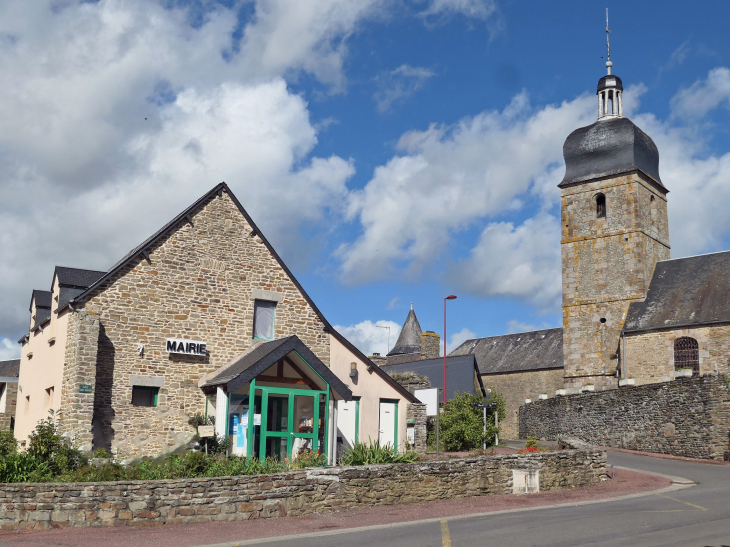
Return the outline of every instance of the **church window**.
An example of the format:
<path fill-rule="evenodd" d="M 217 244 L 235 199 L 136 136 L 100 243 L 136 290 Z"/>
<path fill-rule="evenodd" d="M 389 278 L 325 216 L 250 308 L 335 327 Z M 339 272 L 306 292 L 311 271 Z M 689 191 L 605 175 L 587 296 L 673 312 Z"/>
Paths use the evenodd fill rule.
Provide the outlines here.
<path fill-rule="evenodd" d="M 596 205 L 596 214 L 597 218 L 606 218 L 606 199 L 604 194 L 598 194 L 595 199 Z"/>
<path fill-rule="evenodd" d="M 676 371 L 685 368 L 692 368 L 694 377 L 699 375 L 699 354 L 698 343 L 696 339 L 689 337 L 681 337 L 674 341 L 674 366 Z"/>

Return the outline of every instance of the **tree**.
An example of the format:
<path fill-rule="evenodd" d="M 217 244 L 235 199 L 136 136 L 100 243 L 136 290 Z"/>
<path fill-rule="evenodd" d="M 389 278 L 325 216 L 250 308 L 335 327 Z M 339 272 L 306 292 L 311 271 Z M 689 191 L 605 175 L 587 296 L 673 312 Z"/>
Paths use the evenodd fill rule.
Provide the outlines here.
<path fill-rule="evenodd" d="M 485 439 L 483 410 L 473 406 L 483 402 L 482 398 L 470 393 L 458 393 L 445 404 L 440 419 L 440 436 L 442 440 L 444 449 L 448 451 L 459 451 L 476 449 L 481 447 Z M 495 391 L 492 391 L 492 400 L 498 403 L 497 409 L 487 411 L 486 443 L 493 444 L 497 430 L 494 423 L 494 413 L 497 412 L 502 421 L 506 415 L 505 402 L 503 397 Z"/>

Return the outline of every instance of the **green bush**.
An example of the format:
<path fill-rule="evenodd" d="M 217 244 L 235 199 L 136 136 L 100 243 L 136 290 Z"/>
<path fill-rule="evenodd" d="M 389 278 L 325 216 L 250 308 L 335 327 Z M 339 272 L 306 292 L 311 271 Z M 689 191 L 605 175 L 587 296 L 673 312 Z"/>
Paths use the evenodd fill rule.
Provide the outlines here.
<path fill-rule="evenodd" d="M 104 448 L 100 447 L 93 450 L 92 455 L 93 458 L 111 458 L 111 456 L 107 450 Z"/>
<path fill-rule="evenodd" d="M 344 451 L 340 459 L 342 465 L 349 465 L 354 466 L 375 464 L 396 463 L 413 463 L 417 461 L 418 457 L 417 453 L 412 451 L 407 451 L 400 454 L 395 454 L 392 445 L 388 444 L 384 445 L 380 445 L 379 441 L 374 442 L 370 440 L 368 445 L 361 443 L 356 443 L 351 449 Z"/>
<path fill-rule="evenodd" d="M 494 424 L 494 410 L 487 410 L 486 437 L 484 430 L 483 410 L 472 406 L 483 402 L 482 398 L 470 393 L 458 393 L 445 404 L 440 419 L 440 438 L 445 451 L 463 451 L 476 449 L 481 447 L 485 439 L 488 445 L 493 444 L 497 430 Z M 497 409 L 500 419 L 504 419 L 506 414 L 504 398 L 493 390 L 492 400 L 497 402 Z"/>
<path fill-rule="evenodd" d="M 61 475 L 67 472 L 73 471 L 87 463 L 86 459 L 80 451 L 70 446 L 67 442 L 57 431 L 56 424 L 49 418 L 38 423 L 35 429 L 29 438 L 28 448 L 26 454 L 41 464 L 46 464 L 51 475 Z"/>
<path fill-rule="evenodd" d="M 17 452 L 17 440 L 15 439 L 13 431 L 0 431 L 0 456 L 6 456 L 18 453 Z"/>

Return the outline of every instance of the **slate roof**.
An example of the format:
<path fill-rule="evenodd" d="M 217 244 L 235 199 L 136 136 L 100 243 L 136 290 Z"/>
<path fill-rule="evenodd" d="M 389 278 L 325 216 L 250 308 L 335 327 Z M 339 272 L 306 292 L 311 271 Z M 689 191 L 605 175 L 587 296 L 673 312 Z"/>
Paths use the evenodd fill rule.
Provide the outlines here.
<path fill-rule="evenodd" d="M 422 331 L 420 325 L 413 309 L 411 308 L 393 349 L 387 354 L 388 356 L 395 355 L 413 353 L 421 354 L 422 336 Z"/>
<path fill-rule="evenodd" d="M 566 166 L 565 177 L 558 186 L 562 188 L 599 177 L 614 176 L 638 170 L 645 174 L 664 192 L 668 191 L 662 184 L 659 174 L 659 152 L 653 140 L 630 120 L 624 117 L 600 120 L 588 126 L 573 131 L 566 140 L 563 147 L 563 153 Z"/>
<path fill-rule="evenodd" d="M 8 360 L 0 361 L 0 377 L 16 378 L 20 376 L 19 375 L 20 359 L 13 360 Z"/>
<path fill-rule="evenodd" d="M 36 307 L 35 321 L 31 330 L 32 331 L 38 328 L 51 319 L 52 293 L 49 291 L 33 290 L 32 295 L 30 311 L 32 311 L 32 306 L 34 299 Z"/>
<path fill-rule="evenodd" d="M 657 262 L 644 302 L 634 302 L 630 304 L 623 330 L 627 333 L 665 328 L 675 328 L 723 322 L 730 322 L 730 251 L 726 251 L 692 257 Z"/>
<path fill-rule="evenodd" d="M 57 266 L 54 273 L 54 282 L 56 277 L 58 278 L 59 286 L 74 287 L 85 289 L 89 287 L 107 273 L 107 272 Z"/>
<path fill-rule="evenodd" d="M 447 356 L 447 399 L 451 399 L 457 391 L 464 393 L 474 393 L 480 396 L 484 396 L 483 387 L 481 380 L 481 376 L 477 376 L 481 390 L 476 391 L 474 385 L 475 375 L 478 371 L 474 355 L 464 355 L 462 356 Z M 432 387 L 443 388 L 443 372 L 444 358 L 436 358 L 384 366 L 383 369 L 390 374 L 397 372 L 413 372 L 427 377 L 430 381 Z"/>
<path fill-rule="evenodd" d="M 296 351 L 330 386 L 339 396 L 348 401 L 352 399 L 352 394 L 349 388 L 323 363 L 318 359 L 296 335 L 263 343 L 253 348 L 222 367 L 211 377 L 206 380 L 200 387 L 209 387 L 221 385 L 226 385 L 228 392 L 234 391 L 258 376 L 291 352 Z"/>
<path fill-rule="evenodd" d="M 33 289 L 32 294 L 31 302 L 29 306 L 29 312 L 32 312 L 32 308 L 33 302 L 35 299 L 36 308 L 46 308 L 50 309 L 52 304 L 52 294 L 50 291 L 34 290 Z"/>
<path fill-rule="evenodd" d="M 563 352 L 562 328 L 550 329 L 484 338 L 468 340 L 449 354 L 451 356 L 474 354 L 480 374 L 492 374 L 516 372 L 525 372 L 564 367 Z"/>
<path fill-rule="evenodd" d="M 311 307 L 323 324 L 325 332 L 330 333 L 371 369 L 389 384 L 407 400 L 414 403 L 416 398 L 374 364 L 357 348 L 330 324 L 268 241 L 225 182 L 218 184 L 142 243 L 133 249 L 100 278 L 82 292 L 58 307 L 57 312 L 70 303 L 82 301 L 101 286 L 106 281 L 112 278 L 123 268 L 140 255 L 145 256 L 148 250 L 183 221 L 192 222 L 196 210 L 203 206 L 211 199 L 226 192 L 252 228 L 252 233 L 257 235 Z"/>

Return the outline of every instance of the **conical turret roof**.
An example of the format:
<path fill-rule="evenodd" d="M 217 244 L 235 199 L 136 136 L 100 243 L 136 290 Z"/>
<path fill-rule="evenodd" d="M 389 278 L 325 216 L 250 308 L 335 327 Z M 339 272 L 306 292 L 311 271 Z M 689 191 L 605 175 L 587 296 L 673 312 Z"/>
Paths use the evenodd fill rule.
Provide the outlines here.
<path fill-rule="evenodd" d="M 405 322 L 394 347 L 387 355 L 390 356 L 404 354 L 417 353 L 421 353 L 421 341 L 422 331 L 415 313 L 411 307 Z"/>

